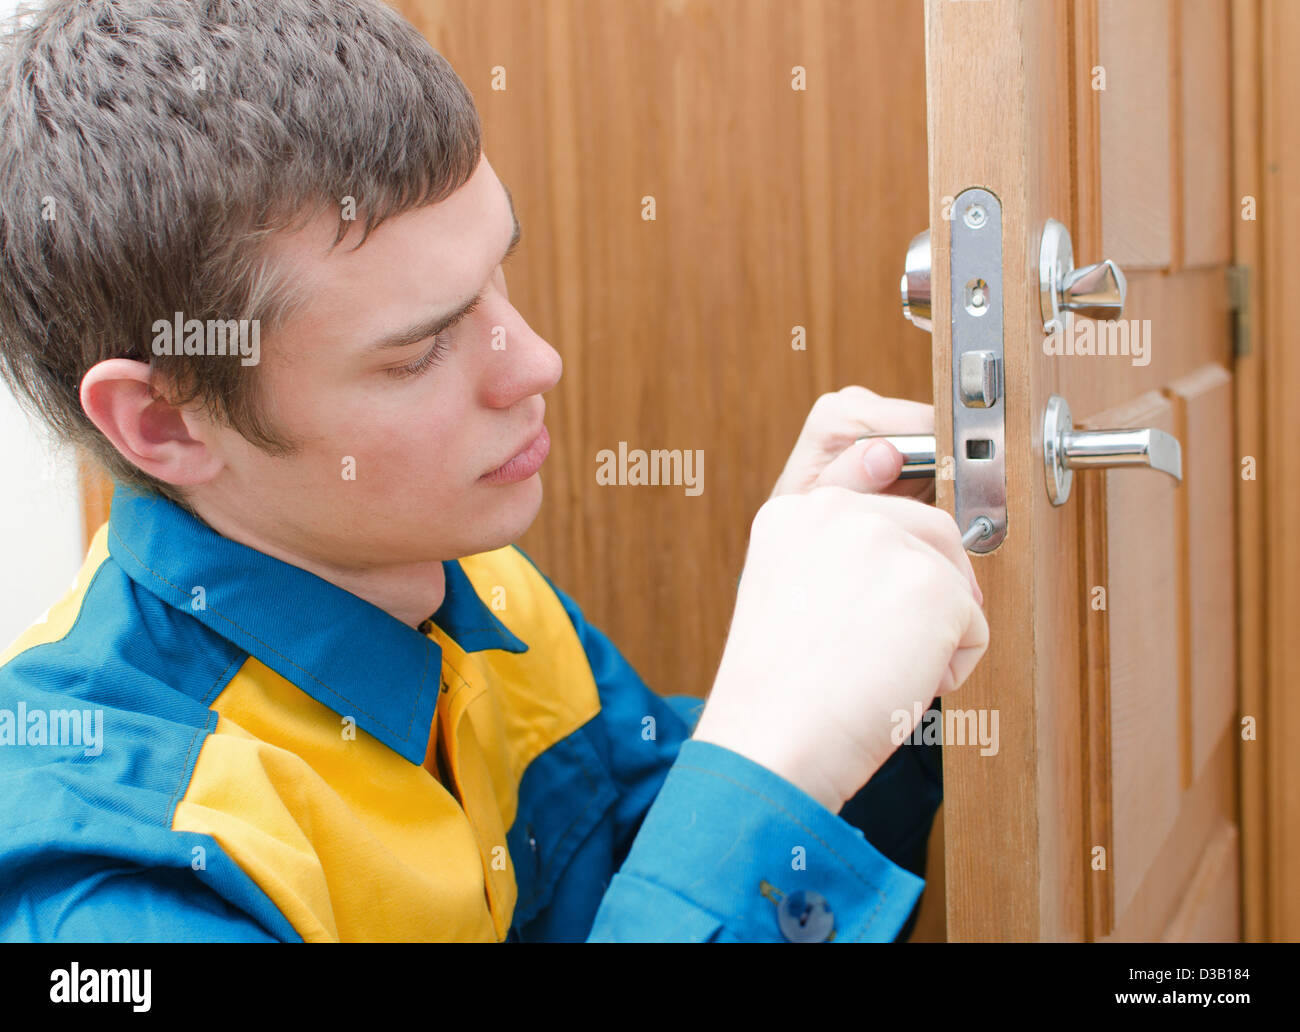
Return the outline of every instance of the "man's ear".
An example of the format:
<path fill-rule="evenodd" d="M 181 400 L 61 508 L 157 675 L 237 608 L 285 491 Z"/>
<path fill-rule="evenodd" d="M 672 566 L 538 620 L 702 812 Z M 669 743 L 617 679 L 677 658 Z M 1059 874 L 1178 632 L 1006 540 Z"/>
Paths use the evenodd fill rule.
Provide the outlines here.
<path fill-rule="evenodd" d="M 80 403 L 88 417 L 126 459 L 152 477 L 175 486 L 197 485 L 210 481 L 222 468 L 223 460 L 204 438 L 204 419 L 197 412 L 172 405 L 151 385 L 149 364 L 121 358 L 102 361 L 91 368 L 81 380 Z"/>

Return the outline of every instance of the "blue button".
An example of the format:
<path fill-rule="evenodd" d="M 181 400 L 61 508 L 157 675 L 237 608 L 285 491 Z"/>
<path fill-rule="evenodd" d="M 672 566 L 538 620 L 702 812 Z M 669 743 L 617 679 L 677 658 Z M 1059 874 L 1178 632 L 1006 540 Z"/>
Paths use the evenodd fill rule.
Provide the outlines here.
<path fill-rule="evenodd" d="M 528 823 L 525 829 L 532 857 L 534 873 L 538 870 L 540 864 L 539 849 L 533 825 Z"/>
<path fill-rule="evenodd" d="M 826 942 L 834 930 L 834 915 L 826 899 L 817 892 L 799 890 L 785 895 L 778 906 L 778 923 L 783 936 L 790 942 Z"/>

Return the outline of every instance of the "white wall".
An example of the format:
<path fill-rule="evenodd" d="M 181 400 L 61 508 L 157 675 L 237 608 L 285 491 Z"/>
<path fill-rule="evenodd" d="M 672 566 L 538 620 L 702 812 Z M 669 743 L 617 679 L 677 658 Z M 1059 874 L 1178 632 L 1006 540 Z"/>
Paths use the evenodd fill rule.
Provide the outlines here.
<path fill-rule="evenodd" d="M 57 447 L 32 425 L 7 389 L 0 387 L 0 453 L 4 461 L 4 475 L 0 479 L 0 580 L 0 647 L 1 651 L 68 589 L 83 559 L 83 528 L 74 457 L 68 449 Z"/>
<path fill-rule="evenodd" d="M 56 447 L 31 422 L 5 387 L 0 386 L 0 529 L 0 650 L 2 650 L 68 589 L 83 558 L 83 531 L 74 457 L 68 449 Z M 0 0 L 0 17 L 7 21 L 17 5 L 13 0 Z"/>

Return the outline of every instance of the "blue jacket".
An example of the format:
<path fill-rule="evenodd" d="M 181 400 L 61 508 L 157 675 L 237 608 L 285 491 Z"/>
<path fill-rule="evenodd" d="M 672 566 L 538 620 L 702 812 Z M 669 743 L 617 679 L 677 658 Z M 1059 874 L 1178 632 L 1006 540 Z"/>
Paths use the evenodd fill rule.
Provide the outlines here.
<path fill-rule="evenodd" d="M 903 746 L 838 816 L 774 773 L 723 747 L 688 738 L 702 701 L 655 694 L 581 610 L 515 546 L 443 563 L 448 591 L 438 611 L 417 630 L 313 574 L 226 539 L 171 502 L 119 486 L 76 582 L 65 596 L 0 657 L 0 939 L 49 941 L 648 940 L 736 941 L 891 940 L 905 935 L 923 886 L 925 843 L 941 793 L 936 748 Z"/>

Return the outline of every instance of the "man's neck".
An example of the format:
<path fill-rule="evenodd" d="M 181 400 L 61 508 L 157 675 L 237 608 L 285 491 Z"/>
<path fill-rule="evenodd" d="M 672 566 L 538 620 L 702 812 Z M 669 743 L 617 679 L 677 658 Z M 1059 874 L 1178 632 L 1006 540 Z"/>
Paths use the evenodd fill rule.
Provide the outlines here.
<path fill-rule="evenodd" d="M 285 549 L 243 528 L 224 525 L 224 520 L 200 514 L 201 519 L 223 536 L 275 558 L 310 572 L 374 605 L 405 624 L 416 628 L 435 613 L 442 603 L 446 592 L 445 572 L 441 561 L 435 560 L 419 563 L 360 569 L 329 565 Z"/>
<path fill-rule="evenodd" d="M 300 567 L 369 602 L 405 624 L 416 628 L 435 613 L 442 603 L 446 592 L 445 573 L 441 561 L 382 568 L 363 571 L 325 567 L 301 558 L 260 549 L 277 558 Z"/>

